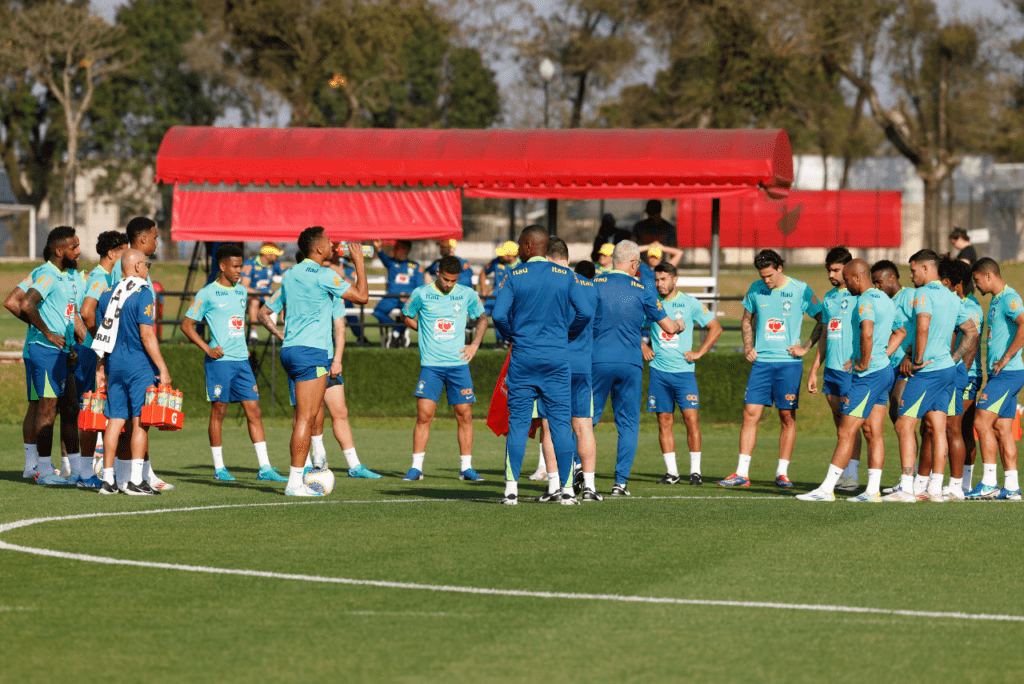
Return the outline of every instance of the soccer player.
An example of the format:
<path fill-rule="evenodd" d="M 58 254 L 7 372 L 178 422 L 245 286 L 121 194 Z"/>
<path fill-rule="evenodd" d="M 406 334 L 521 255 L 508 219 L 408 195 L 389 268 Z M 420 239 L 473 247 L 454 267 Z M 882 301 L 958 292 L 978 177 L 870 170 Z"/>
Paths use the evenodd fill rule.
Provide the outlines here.
<path fill-rule="evenodd" d="M 615 245 L 612 272 L 594 277 L 594 282 L 599 294 L 598 304 L 594 318 L 593 387 L 595 413 L 594 424 L 598 422 L 610 393 L 618 436 L 615 481 L 611 496 L 631 496 L 627 486 L 637 448 L 642 390 L 643 356 L 641 348 L 641 327 L 645 319 L 657 324 L 667 335 L 675 335 L 686 330 L 682 312 L 676 312 L 677 319 L 668 316 L 656 293 L 647 289 L 634 278 L 641 260 L 637 244 L 627 239 Z"/>
<path fill-rule="evenodd" d="M 488 295 L 495 295 L 504 279 L 511 269 L 519 265 L 518 244 L 510 240 L 495 249 L 496 257 L 485 266 L 480 275 L 479 282 L 480 294 L 483 299 L 486 315 L 491 316 L 494 308 L 495 298 Z M 495 326 L 496 348 L 508 349 L 508 341 L 503 338 L 501 332 Z M 488 275 L 494 281 L 488 284 Z"/>
<path fill-rule="evenodd" d="M 571 374 L 568 346 L 592 316 L 570 270 L 546 260 L 549 236 L 541 226 L 528 226 L 519 237 L 519 257 L 525 262 L 513 269 L 500 286 L 493 313 L 494 323 L 504 336 L 513 342 L 506 381 L 508 390 L 509 431 L 506 444 L 505 494 L 499 503 L 514 506 L 518 503 L 518 484 L 535 400 L 540 400 L 551 428 L 562 491 L 561 505 L 579 504 L 573 493 L 572 468 L 573 445 L 571 435 Z"/>
<path fill-rule="evenodd" d="M 73 227 L 59 226 L 49 233 L 47 241 L 50 258 L 36 273 L 35 279 L 21 302 L 21 319 L 34 326 L 28 346 L 28 355 L 31 360 L 32 382 L 38 400 L 35 425 L 38 483 L 45 485 L 67 485 L 72 483 L 54 474 L 51 458 L 54 425 L 59 397 L 64 397 L 70 357 L 77 332 L 84 340 L 84 327 L 77 312 L 78 276 L 72 269 L 76 269 L 81 249 Z M 78 463 L 80 459 L 77 424 L 71 425 L 69 402 L 64 401 L 61 418 L 63 435 L 71 460 Z"/>
<path fill-rule="evenodd" d="M 807 384 L 808 393 L 815 395 L 818 391 L 817 371 L 823 361 L 825 366 L 822 389 L 833 415 L 834 421 L 838 430 L 843 418 L 841 398 L 847 396 L 852 376 L 850 372 L 844 369 L 844 364 L 852 357 L 853 337 L 856 331 L 851 332 L 850 323 L 855 296 L 850 294 L 843 277 L 844 267 L 854 258 L 843 245 L 830 250 L 826 256 L 825 265 L 828 278 L 833 287 L 821 300 L 826 333 L 813 360 Z M 858 486 L 858 476 L 862 446 L 860 432 L 855 437 L 853 456 L 836 486 L 841 491 L 855 491 Z"/>
<path fill-rule="evenodd" d="M 248 293 L 261 295 L 249 298 L 247 303 L 249 326 L 249 342 L 255 342 L 258 338 L 255 326 L 257 325 L 259 308 L 272 293 L 272 285 L 275 279 L 281 279 L 283 272 L 280 262 L 280 258 L 285 252 L 275 242 L 262 242 L 259 254 L 245 261 L 242 268 L 240 284 L 245 287 Z"/>
<path fill-rule="evenodd" d="M 98 493 L 106 495 L 119 493 L 114 474 L 114 461 L 122 428 L 130 421 L 130 476 L 123 493 L 130 495 L 153 495 L 161 493 L 144 479 L 144 458 L 148 451 L 148 427 L 140 423 L 141 409 L 145 402 L 147 388 L 157 382 L 169 386 L 171 378 L 161 354 L 155 332 L 155 303 L 152 292 L 146 285 L 148 274 L 147 255 L 138 250 L 128 249 L 123 254 L 120 263 L 124 277 L 102 295 L 98 303 L 103 319 L 93 342 L 93 348 L 100 359 L 97 369 L 97 386 L 107 385 L 107 403 L 105 413 L 108 419 L 104 437 L 104 458 L 103 483 Z"/>
<path fill-rule="evenodd" d="M 448 404 L 453 408 L 458 426 L 458 439 L 460 450 L 459 479 L 479 483 L 484 479 L 472 468 L 472 451 L 473 437 L 472 408 L 475 398 L 469 364 L 479 348 L 487 328 L 483 307 L 474 289 L 458 283 L 460 274 L 466 272 L 463 262 L 452 254 L 441 258 L 435 282 L 415 289 L 402 310 L 403 322 L 418 333 L 421 370 L 415 392 L 417 399 L 417 420 L 414 428 L 412 466 L 402 479 L 410 482 L 423 479 L 424 458 L 430 432 L 430 425 L 434 417 L 442 388 L 446 388 Z M 472 343 L 465 345 L 467 320 L 477 320 Z"/>
<path fill-rule="evenodd" d="M 81 316 L 89 334 L 84 343 L 78 349 L 78 364 L 75 370 L 75 382 L 80 404 L 82 395 L 95 389 L 97 357 L 91 347 L 92 337 L 98 327 L 97 310 L 98 301 L 103 292 L 112 286 L 112 271 L 114 266 L 128 247 L 128 240 L 126 234 L 115 231 L 108 231 L 100 234 L 97 241 L 96 250 L 100 258 L 99 264 L 90 271 L 80 296 L 81 302 L 80 306 Z M 102 466 L 95 457 L 95 448 L 100 433 L 83 431 L 80 437 L 83 458 L 93 459 L 92 470 L 102 472 Z M 98 488 L 102 483 L 97 477 L 94 483 Z"/>
<path fill-rule="evenodd" d="M 423 284 L 423 269 L 418 263 L 408 258 L 412 243 L 408 240 L 396 240 L 390 257 L 382 252 L 383 242 L 377 239 L 373 244 L 383 265 L 387 270 L 387 295 L 379 301 L 374 309 L 373 314 L 381 323 L 396 323 L 389 314 L 392 310 L 401 308 L 415 289 Z M 406 328 L 400 323 L 391 327 L 385 346 L 391 348 L 408 347 L 409 343 Z"/>
<path fill-rule="evenodd" d="M 903 358 L 900 372 L 909 377 L 899 405 L 896 429 L 899 440 L 902 472 L 900 485 L 882 500 L 893 502 L 914 502 L 918 500 L 914 493 L 914 466 L 917 455 L 916 431 L 919 422 L 925 419 L 931 432 L 933 470 L 926 490 L 927 500 L 942 503 L 942 482 L 948 448 L 946 437 L 946 419 L 955 386 L 956 365 L 978 341 L 978 333 L 957 296 L 941 285 L 938 275 L 938 256 L 932 250 L 921 250 L 910 258 L 911 276 L 916 288 L 912 309 L 915 332 L 911 347 L 912 355 Z M 951 356 L 950 347 L 954 330 L 958 326 L 965 333 L 960 345 Z"/>
<path fill-rule="evenodd" d="M 888 260 L 880 260 L 871 267 L 872 281 L 875 288 L 880 290 L 892 299 L 896 310 L 893 332 L 887 351 L 895 373 L 895 378 L 889 401 L 889 418 L 895 425 L 899 405 L 907 380 L 900 370 L 901 363 L 906 354 L 909 343 L 904 343 L 907 338 L 913 338 L 915 321 L 911 311 L 915 292 L 914 288 L 901 286 L 899 279 L 899 271 L 896 265 Z"/>
<path fill-rule="evenodd" d="M 962 472 L 962 492 L 965 496 L 973 487 L 973 471 L 976 458 L 976 444 L 974 424 L 976 413 L 976 399 L 982 380 L 982 356 L 979 342 L 979 347 L 974 356 L 974 362 L 968 367 L 968 383 L 963 395 L 963 413 L 960 425 L 961 435 L 964 445 L 964 464 Z M 956 290 L 963 298 L 963 304 L 974 320 L 979 334 L 979 340 L 984 335 L 985 319 L 980 303 L 973 293 L 974 285 L 971 268 L 969 267 L 961 271 L 961 287 Z M 959 335 L 953 345 L 958 346 L 960 340 Z"/>
<path fill-rule="evenodd" d="M 616 244 L 606 243 L 599 248 L 597 266 L 596 271 L 598 275 L 607 274 L 613 270 L 613 255 Z"/>
<path fill-rule="evenodd" d="M 853 375 L 841 398 L 842 417 L 838 430 L 838 441 L 825 479 L 819 488 L 795 498 L 805 501 L 835 501 L 834 491 L 855 451 L 858 435 L 862 429 L 869 446 L 868 484 L 865 493 L 847 500 L 853 502 L 881 502 L 880 483 L 884 459 L 884 442 L 883 431 L 889 394 L 894 378 L 894 371 L 886 353 L 895 316 L 895 305 L 886 294 L 871 286 L 871 273 L 865 260 L 853 259 L 843 269 L 844 282 L 850 296 L 847 300 L 851 316 L 848 327 L 852 340 L 850 356 L 843 365 L 852 368 Z"/>
<path fill-rule="evenodd" d="M 641 263 L 638 273 L 641 283 L 650 289 L 657 291 L 655 269 L 659 264 L 666 263 L 677 267 L 684 253 L 680 249 L 663 245 L 657 242 L 652 244 L 639 246 L 641 254 Z M 665 254 L 669 255 L 666 260 Z"/>
<path fill-rule="evenodd" d="M 677 270 L 673 264 L 662 262 L 655 267 L 656 287 L 665 313 L 670 319 L 682 321 L 689 333 L 683 334 L 669 334 L 662 330 L 651 336 L 652 347 L 643 344 L 643 356 L 650 364 L 647 412 L 658 414 L 659 438 L 667 473 L 657 484 L 677 484 L 680 480 L 675 451 L 673 428 L 675 406 L 679 406 L 687 432 L 687 442 L 690 455 L 689 485 L 702 485 L 701 464 L 701 435 L 698 422 L 699 392 L 695 376 L 695 362 L 713 348 L 722 333 L 722 328 L 711 312 L 693 296 L 677 291 Z M 708 332 L 706 338 L 697 351 L 693 351 L 693 331 L 697 327 L 707 328 Z"/>
<path fill-rule="evenodd" d="M 776 251 L 765 249 L 753 259 L 760 278 L 751 285 L 743 301 L 744 311 L 741 325 L 746 358 L 753 364 L 746 389 L 737 471 L 717 484 L 726 487 L 749 487 L 749 468 L 757 437 L 757 427 L 764 408 L 773 404 L 777 407 L 781 425 L 779 444 L 779 460 L 775 481 L 777 487 L 792 488 L 787 472 L 796 438 L 795 422 L 802 372 L 801 358 L 815 345 L 822 331 L 822 306 L 808 285 L 784 274 L 784 261 Z M 806 347 L 800 345 L 800 329 L 804 313 L 817 321 Z"/>
<path fill-rule="evenodd" d="M 1022 497 L 1018 479 L 1016 443 L 1013 436 L 1012 425 L 1016 410 L 1017 397 L 1024 383 L 1024 365 L 1020 351 L 1024 345 L 1024 302 L 1018 293 L 1003 280 L 998 263 L 987 257 L 977 261 L 972 268 L 972 276 L 979 293 L 992 296 L 988 311 L 988 332 L 986 357 L 988 381 L 978 395 L 974 425 L 978 434 L 983 464 L 983 480 L 966 495 L 967 499 L 999 499 L 1020 501 Z M 998 488 L 996 459 L 997 453 L 1001 456 L 1004 470 L 1004 487 Z"/>
<path fill-rule="evenodd" d="M 244 254 L 240 246 L 228 243 L 218 248 L 215 257 L 219 267 L 218 279 L 198 291 L 180 326 L 183 334 L 207 354 L 204 364 L 207 398 L 212 403 L 208 430 L 216 480 L 236 481 L 224 464 L 222 440 L 223 423 L 229 403 L 240 402 L 246 417 L 250 437 L 255 450 L 259 468 L 257 481 L 287 482 L 269 462 L 259 399 L 258 387 L 249 361 L 245 335 L 245 321 L 247 305 L 247 288 L 239 283 L 244 266 Z M 196 331 L 195 324 L 205 320 L 210 329 L 211 343 L 207 344 Z"/>
<path fill-rule="evenodd" d="M 472 265 L 467 261 L 455 255 L 455 250 L 457 246 L 457 240 L 453 239 L 437 241 L 441 256 L 430 265 L 425 271 L 424 284 L 429 284 L 432 280 L 437 278 L 440 265 L 443 258 L 447 256 L 452 256 L 459 260 L 462 265 L 458 280 L 458 284 L 473 289 L 473 272 Z"/>
<path fill-rule="evenodd" d="M 302 481 L 305 459 L 310 450 L 310 436 L 316 416 L 322 405 L 329 377 L 337 377 L 342 371 L 341 358 L 331 359 L 329 339 L 332 321 L 323 313 L 333 308 L 332 295 L 364 305 L 369 299 L 361 245 L 349 244 L 350 252 L 357 276 L 356 286 L 352 286 L 323 264 L 329 260 L 334 249 L 323 227 L 315 226 L 306 229 L 299 235 L 298 246 L 306 257 L 304 261 L 287 271 L 283 277 L 281 288 L 260 308 L 259 321 L 273 334 L 283 340 L 281 361 L 289 377 L 295 381 L 296 417 L 290 444 L 291 464 L 285 495 L 294 496 L 318 496 L 317 492 L 308 488 Z M 283 336 L 277 329 L 270 315 L 288 306 L 288 324 Z M 314 456 L 313 462 L 318 468 L 324 464 L 323 458 Z"/>

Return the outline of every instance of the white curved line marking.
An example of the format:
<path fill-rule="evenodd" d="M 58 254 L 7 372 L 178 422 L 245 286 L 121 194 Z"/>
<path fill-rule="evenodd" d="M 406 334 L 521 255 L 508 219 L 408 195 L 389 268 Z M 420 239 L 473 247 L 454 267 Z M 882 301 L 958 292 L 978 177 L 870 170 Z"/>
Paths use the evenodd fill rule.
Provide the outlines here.
<path fill-rule="evenodd" d="M 356 579 L 188 565 L 120 559 L 21 546 L 0 540 L 0 549 L 58 558 L 105 564 L 229 575 L 372 587 L 482 595 L 551 599 L 586 600 L 675 605 L 753 608 L 843 613 L 854 613 L 947 619 L 1024 622 L 1024 615 L 975 614 L 956 612 L 901 610 L 851 606 L 770 602 L 710 600 L 562 592 L 533 591 Z M 370 501 L 299 501 L 293 502 L 246 504 L 234 504 L 120 512 L 97 513 L 28 519 L 0 525 L 0 534 L 39 523 L 97 518 L 271 506 L 355 503 L 374 503 Z M 383 503 L 441 501 L 436 499 L 404 500 L 379 501 Z"/>

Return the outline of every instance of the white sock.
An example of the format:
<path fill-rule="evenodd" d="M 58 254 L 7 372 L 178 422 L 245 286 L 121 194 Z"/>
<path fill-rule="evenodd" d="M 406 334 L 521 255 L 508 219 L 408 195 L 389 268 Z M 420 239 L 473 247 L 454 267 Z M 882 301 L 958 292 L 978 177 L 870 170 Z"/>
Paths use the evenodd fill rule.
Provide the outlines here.
<path fill-rule="evenodd" d="M 927 491 L 929 495 L 936 496 L 941 496 L 942 484 L 944 477 L 943 473 L 932 473 L 929 479 Z"/>
<path fill-rule="evenodd" d="M 223 459 L 223 447 L 211 447 L 212 458 L 215 469 L 216 470 L 224 469 L 225 467 Z"/>
<path fill-rule="evenodd" d="M 751 461 L 751 455 L 740 454 L 739 456 L 737 468 L 735 474 L 742 477 L 749 478 L 749 469 Z"/>
<path fill-rule="evenodd" d="M 297 489 L 301 488 L 303 484 L 302 477 L 304 468 L 291 466 L 289 468 L 289 479 L 286 488 L 289 489 Z"/>
<path fill-rule="evenodd" d="M 985 463 L 983 466 L 983 473 L 982 484 L 989 486 L 997 486 L 997 464 L 989 464 Z M 42 464 L 42 459 L 40 459 L 40 467 Z M 41 467 L 39 472 L 43 472 Z"/>
<path fill-rule="evenodd" d="M 834 493 L 834 489 L 839 477 L 843 475 L 844 470 L 834 465 L 830 464 L 825 478 L 819 489 L 827 493 L 832 494 Z"/>
<path fill-rule="evenodd" d="M 562 494 L 574 497 L 575 495 L 573 487 L 571 485 L 567 487 L 562 487 Z"/>
<path fill-rule="evenodd" d="M 35 444 L 23 444 L 25 459 L 25 469 L 36 468 L 38 464 L 37 449 Z"/>
<path fill-rule="evenodd" d="M 53 474 L 53 468 L 50 456 L 37 456 L 37 471 L 40 477 Z"/>
<path fill-rule="evenodd" d="M 102 477 L 103 481 L 112 486 L 115 486 L 116 484 L 114 473 L 114 468 L 104 468 Z"/>
<path fill-rule="evenodd" d="M 539 446 L 539 453 L 538 472 L 546 472 L 546 461 L 543 450 L 543 445 L 542 442 Z"/>
<path fill-rule="evenodd" d="M 141 484 L 143 480 L 143 467 L 144 461 L 141 459 L 134 459 L 130 461 L 130 482 L 136 486 Z"/>
<path fill-rule="evenodd" d="M 83 479 L 88 479 L 94 475 L 93 470 L 93 458 L 79 455 L 78 461 L 79 463 L 79 477 Z"/>
<path fill-rule="evenodd" d="M 962 491 L 963 486 L 962 483 L 962 478 L 952 478 L 951 476 L 949 483 L 949 490 L 959 489 Z"/>
<path fill-rule="evenodd" d="M 419 453 L 414 453 L 412 456 L 412 468 L 419 470 L 422 472 L 424 463 L 425 456 L 425 452 L 421 452 Z"/>
<path fill-rule="evenodd" d="M 559 482 L 559 476 L 557 472 L 552 473 L 548 473 L 547 480 L 548 478 L 548 492 L 551 493 L 558 491 L 560 483 Z"/>
<path fill-rule="evenodd" d="M 690 456 L 690 473 L 693 474 L 701 474 L 701 452 L 689 452 Z"/>
<path fill-rule="evenodd" d="M 973 473 L 974 465 L 965 465 L 963 469 L 963 489 L 965 493 L 969 492 L 972 487 Z"/>
<path fill-rule="evenodd" d="M 62 462 L 61 472 L 67 472 L 72 478 L 75 474 L 71 467 L 70 456 L 62 456 L 61 462 Z"/>
<path fill-rule="evenodd" d="M 119 458 L 115 458 L 113 468 L 116 482 L 119 488 L 122 489 L 127 485 L 130 475 L 131 466 L 130 462 Z"/>
<path fill-rule="evenodd" d="M 311 437 L 311 445 L 310 450 L 312 455 L 326 457 L 326 451 L 324 445 L 324 434 Z"/>
<path fill-rule="evenodd" d="M 151 464 L 151 460 L 144 460 L 143 471 L 143 479 L 154 488 L 163 483 L 162 479 L 154 474 Z"/>
<path fill-rule="evenodd" d="M 912 493 L 915 495 L 923 494 L 927 489 L 929 481 L 929 476 L 915 475 L 913 482 L 913 488 Z"/>
<path fill-rule="evenodd" d="M 258 464 L 261 469 L 270 465 L 267 450 L 266 442 L 253 443 L 253 445 L 257 456 Z"/>
<path fill-rule="evenodd" d="M 860 460 L 858 459 L 851 459 L 846 468 L 844 469 L 842 477 L 847 478 L 858 479 Z"/>
<path fill-rule="evenodd" d="M 507 480 L 505 484 L 505 496 L 514 495 L 518 496 L 518 485 L 517 481 Z"/>
<path fill-rule="evenodd" d="M 915 479 L 913 475 L 901 475 L 900 485 L 899 486 L 900 490 L 909 493 L 914 494 L 915 490 L 914 481 Z"/>
<path fill-rule="evenodd" d="M 472 455 L 460 455 L 460 472 L 468 470 L 472 468 Z"/>
<path fill-rule="evenodd" d="M 357 451 L 355 447 L 349 449 L 343 450 L 343 454 L 347 462 L 348 468 L 351 470 L 361 465 L 360 461 L 357 455 Z"/>
<path fill-rule="evenodd" d="M 780 459 L 778 465 L 777 470 L 776 477 L 783 476 L 788 476 L 788 468 L 791 461 Z"/>
<path fill-rule="evenodd" d="M 591 490 L 596 491 L 595 478 L 595 473 L 593 472 L 589 473 L 585 472 L 583 473 L 584 481 L 584 487 Z"/>
<path fill-rule="evenodd" d="M 666 471 L 668 474 L 677 476 L 679 475 L 675 452 L 663 453 L 663 457 L 666 467 Z"/>
<path fill-rule="evenodd" d="M 306 459 L 304 465 L 304 467 L 311 467 L 312 465 L 311 459 L 309 454 L 307 453 Z"/>
<path fill-rule="evenodd" d="M 868 481 L 867 488 L 865 493 L 877 495 L 880 494 L 880 485 L 882 474 L 882 469 L 874 469 L 868 468 Z"/>
<path fill-rule="evenodd" d="M 1017 469 L 1012 471 L 1004 471 L 1004 488 L 1011 493 L 1020 489 L 1018 481 L 1018 473 Z"/>
<path fill-rule="evenodd" d="M 71 478 L 75 479 L 83 475 L 85 471 L 81 471 L 81 457 L 80 453 L 73 453 L 64 458 L 67 458 Z"/>

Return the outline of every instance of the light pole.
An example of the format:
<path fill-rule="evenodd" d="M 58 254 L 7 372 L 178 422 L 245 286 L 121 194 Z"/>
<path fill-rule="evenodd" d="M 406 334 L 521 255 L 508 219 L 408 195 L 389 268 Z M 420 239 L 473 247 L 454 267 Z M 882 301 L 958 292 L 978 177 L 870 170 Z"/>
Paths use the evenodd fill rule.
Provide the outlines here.
<path fill-rule="evenodd" d="M 550 58 L 545 57 L 541 62 L 539 66 L 539 72 L 544 84 L 544 117 L 543 121 L 545 129 L 549 128 L 549 86 L 555 74 L 555 66 Z"/>

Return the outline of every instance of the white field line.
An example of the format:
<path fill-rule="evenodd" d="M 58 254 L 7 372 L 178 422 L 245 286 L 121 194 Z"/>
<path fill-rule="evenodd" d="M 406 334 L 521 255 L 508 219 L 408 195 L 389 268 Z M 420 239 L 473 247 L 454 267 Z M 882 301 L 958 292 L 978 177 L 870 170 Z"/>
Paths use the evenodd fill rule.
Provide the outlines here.
<path fill-rule="evenodd" d="M 604 601 L 634 603 L 809 611 L 833 613 L 850 613 L 943 619 L 1024 622 L 1024 615 L 1009 615 L 907 610 L 820 604 L 802 604 L 771 602 L 714 600 L 563 592 L 534 591 L 357 579 L 189 565 L 110 558 L 16 545 L 0 540 L 0 549 L 56 558 L 104 564 L 216 574 L 371 587 L 480 595 L 548 599 Z M 250 504 L 234 504 L 135 511 L 87 514 L 28 519 L 0 525 L 0 534 L 39 523 L 135 515 L 149 515 L 211 510 L 275 506 L 346 503 L 341 501 L 301 501 L 293 502 Z"/>

